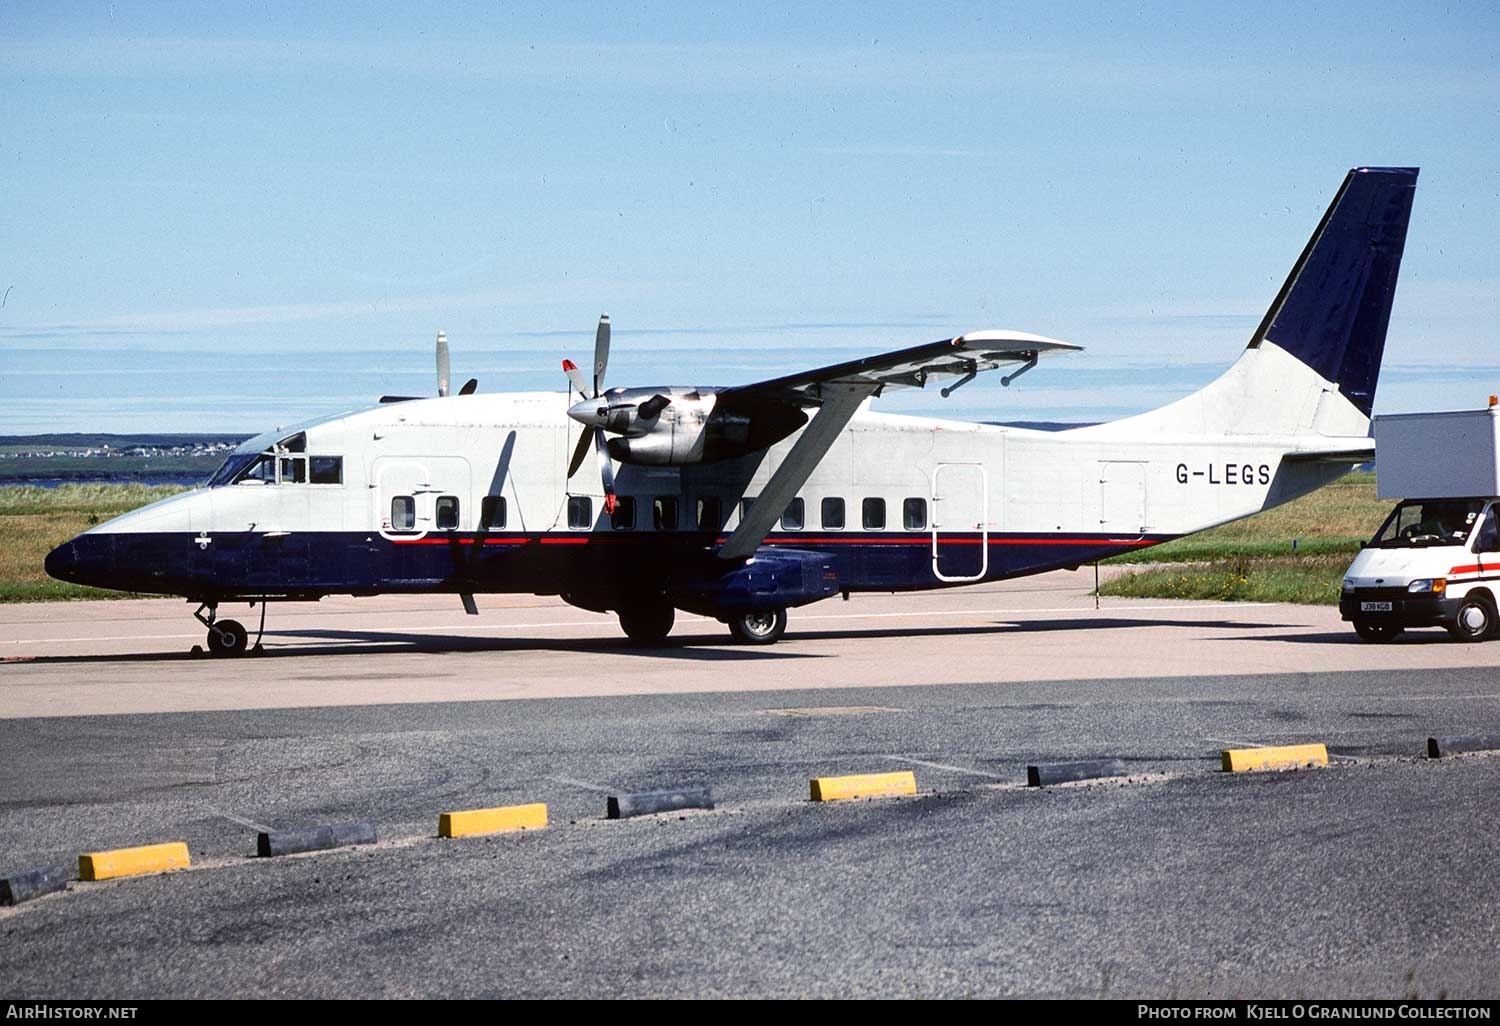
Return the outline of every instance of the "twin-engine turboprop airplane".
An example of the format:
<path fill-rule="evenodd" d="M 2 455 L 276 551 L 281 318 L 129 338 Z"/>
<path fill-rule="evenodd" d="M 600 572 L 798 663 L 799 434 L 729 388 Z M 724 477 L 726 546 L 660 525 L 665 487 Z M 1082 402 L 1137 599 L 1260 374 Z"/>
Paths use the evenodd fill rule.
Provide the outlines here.
<path fill-rule="evenodd" d="M 944 396 L 986 369 L 1014 367 L 1004 384 L 1046 356 L 1079 348 L 1021 331 L 985 331 L 743 386 L 605 389 L 610 322 L 601 319 L 591 376 L 564 362 L 571 388 L 565 393 L 476 394 L 472 382 L 448 396 L 446 342 L 439 336 L 439 397 L 401 400 L 255 437 L 239 447 L 204 486 L 111 520 L 56 548 L 45 567 L 56 578 L 110 588 L 183 596 L 197 605 L 213 654 L 232 655 L 248 649 L 245 627 L 216 615 L 221 603 L 245 601 L 263 603 L 397 592 L 454 592 L 472 614 L 481 592 L 555 593 L 582 609 L 616 613 L 627 636 L 642 643 L 663 641 L 679 609 L 718 618 L 744 643 L 773 643 L 785 632 L 787 610 L 841 593 L 930 589 L 1042 572 L 1144 547 L 1251 514 L 1305 494 L 1373 456 L 1370 416 L 1418 170 L 1360 167 L 1350 172 L 1245 350 L 1221 378 L 1169 406 L 1117 422 L 1054 432 L 883 414 L 865 408 L 886 390 L 949 380 Z"/>

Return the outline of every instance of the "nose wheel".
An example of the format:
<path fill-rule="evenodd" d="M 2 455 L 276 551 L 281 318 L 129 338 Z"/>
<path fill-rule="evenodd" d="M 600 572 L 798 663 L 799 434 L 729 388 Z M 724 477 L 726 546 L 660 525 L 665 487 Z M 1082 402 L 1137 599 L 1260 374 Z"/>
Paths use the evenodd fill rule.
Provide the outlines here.
<path fill-rule="evenodd" d="M 208 653 L 216 657 L 227 657 L 240 656 L 250 652 L 258 654 L 263 652 L 262 640 L 265 621 L 265 604 L 262 600 L 260 624 L 255 643 L 250 645 L 247 630 L 238 620 L 217 618 L 217 604 L 201 604 L 193 616 L 207 627 L 206 646 Z M 192 652 L 199 655 L 204 649 L 194 645 Z"/>

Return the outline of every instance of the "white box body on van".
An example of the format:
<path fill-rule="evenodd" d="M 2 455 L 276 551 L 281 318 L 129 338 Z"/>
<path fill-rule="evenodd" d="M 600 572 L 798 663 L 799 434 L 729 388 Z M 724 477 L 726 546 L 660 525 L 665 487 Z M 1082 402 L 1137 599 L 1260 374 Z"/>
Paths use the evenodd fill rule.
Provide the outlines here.
<path fill-rule="evenodd" d="M 1500 495 L 1500 406 L 1480 410 L 1375 416 L 1377 497 L 1383 499 L 1427 498 L 1450 498 Z"/>

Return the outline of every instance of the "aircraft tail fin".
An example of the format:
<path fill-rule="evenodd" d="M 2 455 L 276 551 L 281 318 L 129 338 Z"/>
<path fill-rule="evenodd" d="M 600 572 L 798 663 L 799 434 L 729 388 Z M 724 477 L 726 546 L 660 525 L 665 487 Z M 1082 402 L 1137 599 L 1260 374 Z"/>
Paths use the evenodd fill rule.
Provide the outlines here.
<path fill-rule="evenodd" d="M 1240 358 L 1219 378 L 1181 400 L 1149 412 L 1082 431 L 1114 436 L 1125 434 L 1266 435 L 1317 435 L 1330 439 L 1335 452 L 1351 448 L 1343 440 L 1368 437 L 1370 418 L 1418 172 L 1416 168 L 1354 168 L 1348 175 Z"/>
<path fill-rule="evenodd" d="M 1340 393 L 1366 416 L 1370 416 L 1418 175 L 1418 168 L 1352 168 L 1248 345 L 1253 350 L 1270 341 L 1294 356 L 1325 379 L 1338 384 Z"/>

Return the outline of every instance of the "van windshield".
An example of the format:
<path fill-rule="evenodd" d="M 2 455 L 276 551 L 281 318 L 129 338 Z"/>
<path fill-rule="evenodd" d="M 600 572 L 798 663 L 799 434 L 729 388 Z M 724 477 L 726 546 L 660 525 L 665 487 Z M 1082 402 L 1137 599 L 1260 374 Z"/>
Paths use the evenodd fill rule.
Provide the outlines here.
<path fill-rule="evenodd" d="M 1441 500 L 1414 500 L 1400 503 L 1370 543 L 1373 548 L 1406 548 L 1445 545 L 1461 545 L 1466 543 L 1485 503 L 1476 499 L 1445 499 Z"/>

